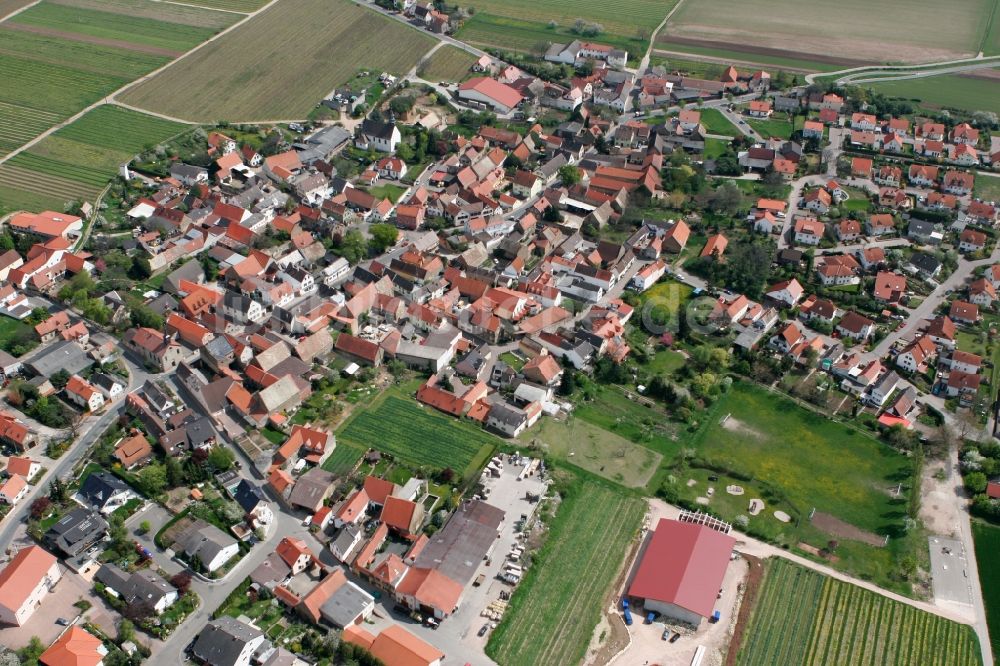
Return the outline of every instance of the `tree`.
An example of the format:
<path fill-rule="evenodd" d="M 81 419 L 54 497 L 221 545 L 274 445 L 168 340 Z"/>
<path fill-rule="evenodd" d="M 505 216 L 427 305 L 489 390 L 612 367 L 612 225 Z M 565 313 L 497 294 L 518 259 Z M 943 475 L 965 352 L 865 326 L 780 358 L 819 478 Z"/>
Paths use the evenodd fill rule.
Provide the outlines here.
<path fill-rule="evenodd" d="M 68 497 L 68 490 L 65 483 L 57 477 L 49 483 L 49 497 L 52 502 L 59 503 L 66 501 Z"/>
<path fill-rule="evenodd" d="M 31 503 L 30 513 L 32 520 L 41 520 L 48 512 L 52 505 L 52 501 L 46 497 L 39 497 Z"/>
<path fill-rule="evenodd" d="M 563 185 L 568 187 L 577 184 L 581 181 L 582 175 L 580 169 L 572 165 L 565 165 L 558 170 L 559 179 Z"/>
<path fill-rule="evenodd" d="M 138 532 L 141 534 L 146 534 L 150 531 L 151 525 L 149 521 L 141 521 Z"/>
<path fill-rule="evenodd" d="M 130 545 L 127 530 L 124 524 L 124 519 L 118 514 L 112 513 L 109 517 L 108 522 L 109 526 L 108 532 L 112 547 L 120 554 L 126 553 Z"/>
<path fill-rule="evenodd" d="M 212 468 L 217 471 L 227 471 L 233 466 L 235 459 L 233 452 L 229 448 L 220 445 L 212 448 L 209 453 L 207 461 Z"/>
<path fill-rule="evenodd" d="M 142 255 L 136 255 L 133 259 L 129 273 L 129 277 L 138 280 L 144 280 L 149 278 L 152 274 L 152 270 L 148 258 Z"/>
<path fill-rule="evenodd" d="M 166 461 L 166 471 L 168 483 L 171 488 L 178 487 L 184 483 L 184 471 L 181 463 L 175 456 L 167 456 Z"/>
<path fill-rule="evenodd" d="M 340 242 L 335 248 L 339 254 L 353 264 L 357 263 L 367 256 L 368 251 L 367 242 L 359 230 L 355 229 L 351 229 L 345 233 Z"/>
<path fill-rule="evenodd" d="M 50 381 L 57 390 L 62 390 L 67 384 L 71 376 L 67 370 L 63 368 L 54 373 L 50 377 Z"/>
<path fill-rule="evenodd" d="M 977 471 L 965 475 L 964 480 L 964 484 L 967 490 L 974 495 L 983 494 L 987 488 L 988 480 L 985 474 Z"/>
<path fill-rule="evenodd" d="M 563 374 L 558 391 L 559 395 L 566 396 L 570 396 L 575 392 L 577 384 L 576 381 L 575 373 L 570 370 L 565 370 Z"/>
<path fill-rule="evenodd" d="M 37 636 L 32 636 L 27 645 L 19 650 L 17 653 L 22 662 L 26 664 L 31 663 L 37 663 L 39 659 L 46 649 L 45 646 Z"/>
<path fill-rule="evenodd" d="M 165 466 L 158 464 L 152 464 L 140 471 L 138 475 L 138 481 L 141 489 L 148 497 L 155 497 L 161 494 L 167 487 L 167 476 Z"/>
<path fill-rule="evenodd" d="M 398 230 L 394 225 L 388 224 L 374 224 L 369 227 L 369 232 L 371 236 L 370 244 L 378 253 L 382 253 L 395 244 L 398 237 Z"/>
<path fill-rule="evenodd" d="M 170 582 L 175 588 L 177 588 L 181 595 L 185 594 L 189 591 L 192 580 L 192 576 L 186 571 L 182 571 L 171 577 Z"/>

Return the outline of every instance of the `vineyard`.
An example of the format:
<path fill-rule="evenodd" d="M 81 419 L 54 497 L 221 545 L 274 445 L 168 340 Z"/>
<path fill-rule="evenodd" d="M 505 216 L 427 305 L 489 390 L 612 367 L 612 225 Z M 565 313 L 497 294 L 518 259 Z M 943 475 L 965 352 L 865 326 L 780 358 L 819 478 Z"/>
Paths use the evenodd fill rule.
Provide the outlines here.
<path fill-rule="evenodd" d="M 603 611 L 608 594 L 644 515 L 645 504 L 639 499 L 615 492 L 605 486 L 590 482 L 576 482 L 566 493 L 552 520 L 548 536 L 525 579 L 516 590 L 504 619 L 490 637 L 486 651 L 495 661 L 506 666 L 545 664 L 578 664 L 582 661 L 591 637 Z"/>
<path fill-rule="evenodd" d="M 282 0 L 227 34 L 125 93 L 121 100 L 131 105 L 198 122 L 269 120 L 303 118 L 334 88 L 344 84 L 363 69 L 402 75 L 412 68 L 435 44 L 431 36 L 346 0 Z"/>
<path fill-rule="evenodd" d="M 100 106 L 0 166 L 0 208 L 21 208 L 36 209 L 40 206 L 60 210 L 69 201 L 92 198 L 114 176 L 120 164 L 127 161 L 137 152 L 170 138 L 185 130 L 186 126 L 117 107 Z"/>
<path fill-rule="evenodd" d="M 736 662 L 741 666 L 768 666 L 779 663 L 812 665 L 843 664 L 880 666 L 884 664 L 940 664 L 944 666 L 974 666 L 980 662 L 977 642 L 971 628 L 895 601 L 863 588 L 828 577 L 778 558 L 769 563 L 760 595 Z"/>
<path fill-rule="evenodd" d="M 498 441 L 487 433 L 404 398 L 389 395 L 377 406 L 356 412 L 338 434 L 338 439 L 366 447 L 372 447 L 392 455 L 403 463 L 440 469 L 449 467 L 468 476 L 476 472 Z"/>
<path fill-rule="evenodd" d="M 426 80 L 434 82 L 441 80 L 448 81 L 461 81 L 472 75 L 471 67 L 475 64 L 477 58 L 468 52 L 451 45 L 445 45 L 437 50 L 419 69 L 418 73 Z"/>

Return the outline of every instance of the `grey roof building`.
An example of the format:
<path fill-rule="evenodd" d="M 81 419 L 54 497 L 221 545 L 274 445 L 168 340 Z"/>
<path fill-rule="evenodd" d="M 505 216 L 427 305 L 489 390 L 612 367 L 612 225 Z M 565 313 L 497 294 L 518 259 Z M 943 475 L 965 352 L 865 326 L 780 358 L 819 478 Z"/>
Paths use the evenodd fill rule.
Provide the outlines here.
<path fill-rule="evenodd" d="M 374 604 L 374 597 L 350 581 L 346 581 L 320 606 L 320 613 L 323 619 L 333 625 L 342 628 L 354 623 L 359 617 L 368 613 Z"/>
<path fill-rule="evenodd" d="M 129 574 L 113 564 L 105 564 L 100 568 L 95 576 L 95 580 L 114 590 L 124 602 L 130 605 L 137 604 L 143 604 L 154 610 L 160 612 L 174 603 L 178 596 L 178 590 L 156 573 L 148 569 Z"/>
<path fill-rule="evenodd" d="M 106 513 L 122 505 L 131 494 L 131 488 L 124 482 L 109 472 L 102 471 L 89 474 L 75 495 L 84 503 L 97 510 Z"/>
<path fill-rule="evenodd" d="M 505 519 L 505 513 L 500 509 L 479 500 L 472 500 L 464 503 L 453 515 L 446 525 L 434 534 L 414 562 L 414 566 L 434 569 L 464 586 L 472 580 L 482 560 L 490 553 L 496 542 L 498 532 Z"/>
<path fill-rule="evenodd" d="M 66 514 L 45 533 L 43 540 L 47 545 L 69 557 L 74 557 L 99 541 L 105 536 L 109 525 L 97 512 L 87 508 L 79 507 Z"/>
<path fill-rule="evenodd" d="M 230 617 L 224 616 L 207 624 L 199 634 L 192 649 L 193 656 L 203 663 L 215 666 L 244 666 L 249 665 L 252 654 L 265 642 L 264 634 L 257 628 Z"/>
<path fill-rule="evenodd" d="M 49 348 L 24 365 L 36 375 L 49 377 L 61 370 L 65 370 L 71 374 L 77 374 L 91 365 L 92 361 L 84 350 L 74 340 L 59 342 Z"/>

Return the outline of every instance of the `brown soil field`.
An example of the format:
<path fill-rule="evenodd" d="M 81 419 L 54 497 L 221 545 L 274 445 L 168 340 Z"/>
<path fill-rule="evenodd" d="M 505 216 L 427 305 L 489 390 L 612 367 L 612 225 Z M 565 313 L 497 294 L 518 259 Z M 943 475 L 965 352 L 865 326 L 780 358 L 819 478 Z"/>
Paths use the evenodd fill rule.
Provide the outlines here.
<path fill-rule="evenodd" d="M 841 66 L 845 68 L 863 66 L 873 64 L 872 60 L 861 60 L 829 55 L 817 54 L 806 51 L 792 51 L 785 49 L 745 44 L 734 44 L 729 42 L 706 39 L 690 38 L 677 35 L 669 35 L 669 43 L 712 49 L 733 50 L 752 55 L 757 55 L 784 58 L 791 60 L 806 60 L 815 62 Z"/>
<path fill-rule="evenodd" d="M 856 527 L 831 515 L 816 511 L 812 518 L 811 523 L 821 530 L 833 536 L 860 541 L 875 547 L 883 547 L 885 543 L 884 539 L 876 534 Z"/>

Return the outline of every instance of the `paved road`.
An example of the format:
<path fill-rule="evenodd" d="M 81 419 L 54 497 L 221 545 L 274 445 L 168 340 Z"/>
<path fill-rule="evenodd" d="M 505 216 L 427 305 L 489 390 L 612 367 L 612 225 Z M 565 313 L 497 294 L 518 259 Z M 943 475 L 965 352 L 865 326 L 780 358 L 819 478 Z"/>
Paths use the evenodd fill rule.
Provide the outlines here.
<path fill-rule="evenodd" d="M 867 242 L 860 244 L 842 244 L 829 248 L 815 249 L 815 255 L 832 254 L 840 254 L 844 253 L 853 254 L 863 249 L 878 247 L 885 249 L 896 247 L 906 247 L 911 245 L 910 241 L 904 238 L 893 238 L 891 239 Z"/>
<path fill-rule="evenodd" d="M 893 72 L 891 71 L 903 72 L 910 71 L 917 72 L 936 67 L 943 67 L 950 65 L 973 64 L 1000 58 L 1000 56 L 985 57 L 980 53 L 972 58 L 966 58 L 944 61 L 911 65 L 902 65 L 890 67 L 881 67 L 876 65 L 856 67 L 830 72 L 816 72 L 806 75 L 805 80 L 808 85 L 814 83 L 816 78 L 844 75 L 837 78 L 837 83 L 850 80 L 855 77 L 868 73 L 882 71 Z"/>
<path fill-rule="evenodd" d="M 47 491 L 49 481 L 54 478 L 65 478 L 76 464 L 118 416 L 124 406 L 123 399 L 103 414 L 85 418 L 79 430 L 80 434 L 77 440 L 66 453 L 51 465 L 42 480 L 32 488 L 27 497 L 17 504 L 5 518 L 0 529 L 0 543 L 7 552 L 13 545 L 27 542 L 26 523 L 31 504 L 36 497 L 43 496 Z M 142 368 L 125 359 L 130 371 L 130 389 L 144 383 L 151 375 Z"/>
<path fill-rule="evenodd" d="M 673 15 L 683 4 L 684 0 L 679 0 L 676 4 L 657 27 L 650 36 L 649 40 L 649 44 L 643 57 L 635 70 L 631 70 L 641 75 L 648 67 L 650 58 L 654 48 L 655 41 L 659 33 L 666 25 L 669 20 Z"/>

